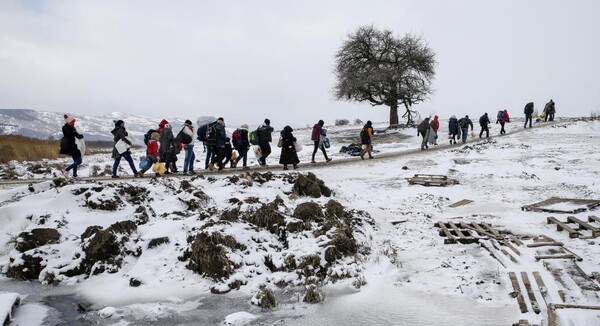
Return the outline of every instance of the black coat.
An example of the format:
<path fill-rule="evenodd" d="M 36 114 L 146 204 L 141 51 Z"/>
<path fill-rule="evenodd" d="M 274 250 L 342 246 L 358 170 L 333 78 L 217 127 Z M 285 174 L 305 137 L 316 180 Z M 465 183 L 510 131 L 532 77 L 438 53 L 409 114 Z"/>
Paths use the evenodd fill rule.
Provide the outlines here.
<path fill-rule="evenodd" d="M 130 141 L 126 138 L 128 134 L 124 126 L 122 125 L 116 127 L 110 132 L 114 135 L 113 140 L 114 142 L 113 147 L 112 158 L 115 158 L 120 156 L 120 155 L 114 145 L 121 139 L 131 146 L 132 145 Z"/>
<path fill-rule="evenodd" d="M 450 135 L 457 135 L 459 132 L 458 120 L 455 118 L 450 118 L 449 121 L 449 127 L 448 127 Z"/>
<path fill-rule="evenodd" d="M 281 154 L 279 162 L 281 164 L 298 164 L 299 162 L 294 143 L 297 139 L 293 136 L 291 128 L 287 127 L 281 132 L 281 136 L 283 140 L 283 145 L 281 150 Z"/>
<path fill-rule="evenodd" d="M 263 144 L 268 143 L 272 141 L 272 138 L 271 133 L 274 131 L 273 127 L 266 125 L 262 125 L 264 126 L 259 127 L 257 131 L 258 140 L 259 144 Z"/>
<path fill-rule="evenodd" d="M 83 135 L 79 134 L 73 126 L 67 123 L 62 127 L 63 139 L 61 142 L 60 154 L 67 154 L 73 156 L 81 156 L 81 153 L 77 146 L 75 142 L 75 138 L 82 139 Z"/>

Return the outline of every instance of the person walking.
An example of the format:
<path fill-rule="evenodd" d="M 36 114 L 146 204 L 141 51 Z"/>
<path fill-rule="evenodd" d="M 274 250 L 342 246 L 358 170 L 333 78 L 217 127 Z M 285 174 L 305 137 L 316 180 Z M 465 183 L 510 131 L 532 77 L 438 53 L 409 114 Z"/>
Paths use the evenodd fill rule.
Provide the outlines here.
<path fill-rule="evenodd" d="M 510 122 L 509 116 L 506 108 L 505 110 L 501 111 L 498 112 L 497 121 L 496 120 L 497 125 L 499 123 L 501 126 L 500 134 L 506 134 L 505 125 L 505 123 Z"/>
<path fill-rule="evenodd" d="M 186 120 L 182 129 L 178 135 L 183 144 L 184 143 L 183 147 L 185 154 L 184 158 L 183 175 L 193 175 L 197 173 L 194 170 L 195 155 L 194 148 L 193 138 L 194 132 L 194 128 L 192 123 L 190 120 Z M 191 142 L 186 144 L 182 141 L 184 137 Z"/>
<path fill-rule="evenodd" d="M 325 147 L 322 141 L 322 137 L 327 135 L 323 132 L 324 120 L 319 120 L 313 127 L 311 135 L 311 139 L 315 145 L 313 150 L 311 163 L 316 163 L 315 156 L 319 148 L 320 148 L 325 158 L 326 162 L 330 162 L 332 158 L 328 158 Z"/>
<path fill-rule="evenodd" d="M 247 168 L 247 155 L 250 145 L 248 138 L 248 124 L 242 124 L 240 128 L 236 130 L 232 136 L 233 140 L 233 145 L 238 152 L 238 156 L 233 163 L 233 167 L 236 167 L 241 160 L 243 164 L 243 168 Z"/>
<path fill-rule="evenodd" d="M 259 165 L 266 166 L 266 158 L 271 154 L 271 148 L 270 143 L 272 139 L 271 133 L 275 130 L 270 125 L 270 120 L 265 118 L 264 124 L 260 126 L 257 130 L 258 142 L 261 152 L 261 156 L 259 159 Z"/>
<path fill-rule="evenodd" d="M 532 102 L 528 102 L 524 108 L 525 120 L 524 128 L 527 128 L 527 124 L 529 121 L 529 128 L 532 128 L 532 117 L 534 110 L 534 103 Z"/>
<path fill-rule="evenodd" d="M 372 123 L 369 119 L 365 125 L 362 130 L 360 134 L 361 141 L 362 147 L 360 155 L 361 159 L 365 160 L 364 159 L 364 155 L 368 153 L 369 160 L 373 158 L 372 153 L 372 142 L 373 130 Z"/>
<path fill-rule="evenodd" d="M 452 115 L 449 120 L 448 131 L 449 129 L 449 135 L 451 136 L 450 143 L 451 144 L 456 144 L 456 139 L 458 135 L 460 139 L 460 133 L 459 128 L 458 121 L 455 115 Z"/>
<path fill-rule="evenodd" d="M 435 115 L 433 121 L 431 121 L 430 126 L 433 132 L 433 145 L 437 145 L 438 132 L 440 125 L 438 115 Z"/>
<path fill-rule="evenodd" d="M 556 111 L 555 108 L 555 104 L 552 99 L 545 105 L 544 110 L 545 115 L 544 120 L 545 122 L 549 120 L 550 121 L 552 122 L 554 120 L 554 116 Z"/>
<path fill-rule="evenodd" d="M 226 165 L 231 162 L 233 152 L 233 148 L 231 143 L 231 139 L 228 137 L 226 137 L 225 142 L 223 149 L 223 161 L 222 165 L 224 166 L 228 166 Z"/>
<path fill-rule="evenodd" d="M 178 152 L 176 153 L 178 149 L 175 143 L 175 138 L 173 134 L 171 126 L 165 118 L 159 123 L 159 127 L 158 131 L 160 135 L 159 142 L 160 143 L 159 150 L 160 158 L 159 162 L 164 162 L 166 170 L 165 174 L 177 173 L 176 161 Z"/>
<path fill-rule="evenodd" d="M 462 143 L 466 143 L 469 127 L 470 126 L 472 132 L 473 130 L 473 124 L 468 115 L 465 115 L 465 117 L 458 120 L 458 123 L 461 130 L 462 142 Z"/>
<path fill-rule="evenodd" d="M 208 167 L 213 172 L 215 164 L 218 166 L 218 171 L 222 171 L 224 167 L 223 161 L 224 161 L 226 134 L 224 119 L 221 117 L 219 117 L 214 125 L 215 133 L 215 143 L 214 148 L 215 154 L 214 154 Z"/>
<path fill-rule="evenodd" d="M 427 117 L 417 126 L 417 135 L 421 135 L 423 137 L 421 145 L 421 150 L 424 150 L 428 148 L 428 144 L 427 146 L 430 130 L 430 119 L 431 118 Z"/>
<path fill-rule="evenodd" d="M 486 132 L 486 138 L 489 138 L 489 124 L 491 123 L 488 116 L 488 115 L 487 111 L 485 114 L 480 117 L 479 122 L 481 129 L 479 136 L 481 139 L 484 131 Z"/>
<path fill-rule="evenodd" d="M 294 169 L 297 169 L 299 161 L 296 150 L 295 146 L 295 142 L 297 141 L 296 137 L 292 134 L 293 130 L 288 124 L 281 132 L 282 142 L 281 153 L 279 163 L 283 165 L 283 170 L 288 170 L 288 165 L 292 164 Z"/>
<path fill-rule="evenodd" d="M 146 158 L 150 163 L 143 169 L 138 172 L 139 176 L 143 177 L 146 172 L 156 163 L 158 162 L 160 154 L 159 153 L 159 144 L 160 134 L 157 132 L 152 132 L 147 144 L 146 154 Z M 158 172 L 156 175 L 159 176 Z"/>
<path fill-rule="evenodd" d="M 70 155 L 74 162 L 62 170 L 62 172 L 67 178 L 69 175 L 69 171 L 73 169 L 73 178 L 78 178 L 77 171 L 78 166 L 82 163 L 82 153 L 80 149 L 77 145 L 76 139 L 84 139 L 83 135 L 79 134 L 74 126 L 75 126 L 75 119 L 65 114 L 64 117 L 65 123 L 62 128 L 63 137 L 61 141 L 60 154 Z"/>
<path fill-rule="evenodd" d="M 120 162 L 121 158 L 125 158 L 134 174 L 134 177 L 138 177 L 139 175 L 137 170 L 133 162 L 132 158 L 130 154 L 130 148 L 132 145 L 131 141 L 127 138 L 128 134 L 125 128 L 124 121 L 122 120 L 116 120 L 115 123 L 115 128 L 111 132 L 113 135 L 114 144 L 113 148 L 112 157 L 114 161 L 112 169 L 112 178 L 119 178 L 117 172 Z M 116 144 L 120 141 L 126 144 L 124 151 L 121 146 Z"/>

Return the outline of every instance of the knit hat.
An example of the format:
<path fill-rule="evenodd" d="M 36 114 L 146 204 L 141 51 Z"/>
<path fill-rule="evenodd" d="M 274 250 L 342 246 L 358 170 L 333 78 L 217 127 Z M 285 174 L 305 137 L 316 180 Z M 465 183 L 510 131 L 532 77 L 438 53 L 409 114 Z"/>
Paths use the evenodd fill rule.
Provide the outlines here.
<path fill-rule="evenodd" d="M 241 127 L 241 129 L 248 130 L 248 124 L 242 124 Z"/>
<path fill-rule="evenodd" d="M 66 114 L 64 114 L 64 118 L 65 122 L 73 126 L 74 126 L 75 120 L 75 119 L 71 117 Z"/>
<path fill-rule="evenodd" d="M 114 120 L 115 127 L 118 127 L 123 125 L 124 123 L 124 121 L 122 120 L 116 120 L 115 122 Z"/>
<path fill-rule="evenodd" d="M 266 125 L 270 125 L 270 121 L 271 123 L 270 118 L 269 120 L 268 118 L 264 120 L 264 122 Z"/>
<path fill-rule="evenodd" d="M 185 125 L 192 126 L 192 122 L 189 120 L 185 120 Z"/>

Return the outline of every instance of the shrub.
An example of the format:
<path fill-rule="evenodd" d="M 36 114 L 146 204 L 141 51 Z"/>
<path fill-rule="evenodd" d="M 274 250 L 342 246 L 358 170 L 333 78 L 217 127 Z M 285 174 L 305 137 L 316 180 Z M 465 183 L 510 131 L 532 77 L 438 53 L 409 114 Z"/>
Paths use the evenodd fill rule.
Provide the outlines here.
<path fill-rule="evenodd" d="M 59 141 L 55 140 L 43 140 L 15 135 L 4 135 L 0 137 L 0 163 L 6 163 L 12 160 L 23 161 L 37 161 L 43 159 L 55 159 L 59 157 Z M 89 149 L 85 151 L 89 155 Z M 25 148 L 28 150 L 23 150 Z"/>
<path fill-rule="evenodd" d="M 351 122 L 347 119 L 336 119 L 335 122 L 335 126 L 343 126 L 351 124 L 349 123 Z"/>

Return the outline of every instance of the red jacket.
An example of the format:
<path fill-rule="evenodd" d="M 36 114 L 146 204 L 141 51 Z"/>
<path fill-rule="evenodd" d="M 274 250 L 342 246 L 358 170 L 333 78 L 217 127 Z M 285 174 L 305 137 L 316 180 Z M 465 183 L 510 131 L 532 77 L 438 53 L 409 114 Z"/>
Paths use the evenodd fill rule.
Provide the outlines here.
<path fill-rule="evenodd" d="M 150 139 L 147 146 L 147 155 L 155 155 L 157 158 L 159 155 L 159 145 L 157 141 L 153 139 Z"/>
<path fill-rule="evenodd" d="M 437 132 L 439 128 L 439 123 L 438 116 L 436 115 L 430 125 L 435 133 L 436 132 Z"/>
<path fill-rule="evenodd" d="M 315 124 L 313 127 L 311 136 L 311 140 L 316 141 L 320 140 L 321 132 L 321 130 L 322 126 L 318 124 Z"/>

